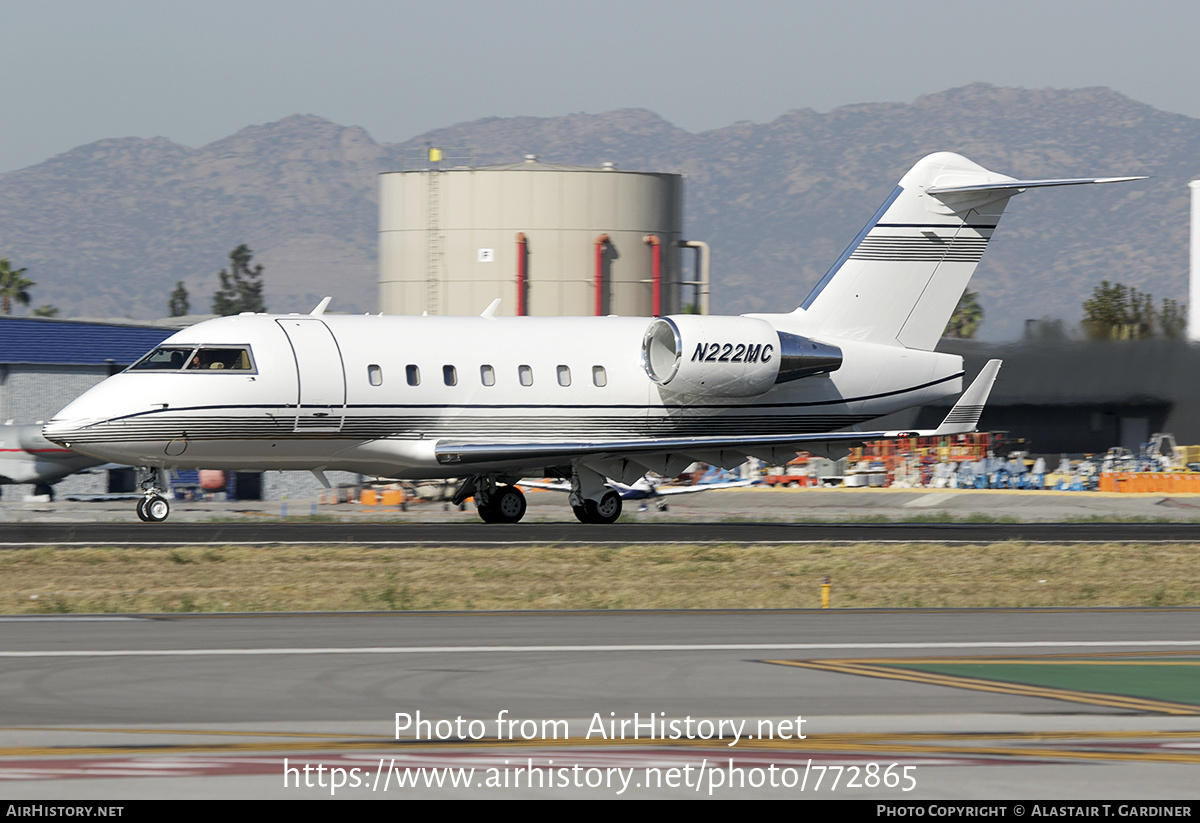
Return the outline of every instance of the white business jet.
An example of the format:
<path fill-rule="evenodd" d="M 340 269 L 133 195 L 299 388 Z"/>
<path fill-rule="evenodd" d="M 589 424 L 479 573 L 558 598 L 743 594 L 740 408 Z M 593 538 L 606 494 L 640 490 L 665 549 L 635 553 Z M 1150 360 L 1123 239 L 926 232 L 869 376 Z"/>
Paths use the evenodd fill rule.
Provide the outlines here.
<path fill-rule="evenodd" d="M 498 300 L 480 317 L 325 316 L 328 297 L 309 315 L 248 314 L 211 320 L 175 334 L 133 366 L 87 392 L 46 424 L 45 435 L 55 442 L 101 459 L 143 467 L 143 496 L 137 511 L 145 521 L 162 521 L 170 513 L 161 478 L 167 468 L 266 470 L 340 470 L 396 479 L 459 478 L 456 504 L 471 496 L 487 522 L 519 522 L 526 500 L 514 483 L 524 476 L 559 476 L 571 482 L 570 505 L 581 522 L 613 523 L 621 512 L 621 497 L 605 480 L 632 483 L 648 471 L 673 477 L 695 460 L 730 468 L 752 455 L 776 465 L 812 443 L 973 432 L 1000 364 L 989 362 L 936 430 L 913 432 L 859 430 L 867 420 L 961 392 L 963 359 L 933 351 L 1010 198 L 1024 189 L 1133 179 L 1018 180 L 994 173 L 954 153 L 937 153 L 918 161 L 796 311 L 736 316 L 538 318 L 493 316 Z"/>

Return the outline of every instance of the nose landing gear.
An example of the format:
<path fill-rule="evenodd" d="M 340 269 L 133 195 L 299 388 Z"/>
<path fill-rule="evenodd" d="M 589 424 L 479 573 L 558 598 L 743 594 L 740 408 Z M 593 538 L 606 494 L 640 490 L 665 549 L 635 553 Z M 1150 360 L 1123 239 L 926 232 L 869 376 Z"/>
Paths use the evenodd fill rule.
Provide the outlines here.
<path fill-rule="evenodd" d="M 166 520 L 169 515 L 170 509 L 168 500 L 160 495 L 154 494 L 140 499 L 137 505 L 137 513 L 140 519 L 145 522 L 161 522 Z"/>
<path fill-rule="evenodd" d="M 164 470 L 140 467 L 137 469 L 139 485 L 144 495 L 138 502 L 136 508 L 138 518 L 144 522 L 163 522 L 168 518 L 170 511 L 169 500 L 163 495 L 168 484 Z"/>

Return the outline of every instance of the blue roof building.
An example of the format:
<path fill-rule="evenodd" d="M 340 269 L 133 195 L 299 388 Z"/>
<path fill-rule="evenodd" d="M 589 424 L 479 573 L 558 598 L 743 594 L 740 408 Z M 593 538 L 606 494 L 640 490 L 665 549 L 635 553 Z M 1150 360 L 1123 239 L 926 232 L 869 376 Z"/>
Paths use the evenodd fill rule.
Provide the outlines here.
<path fill-rule="evenodd" d="M 0 419 L 24 423 L 47 419 L 92 386 L 130 365 L 177 330 L 171 327 L 129 323 L 84 321 L 47 318 L 0 316 Z"/>
<path fill-rule="evenodd" d="M 168 327 L 53 319 L 48 318 L 0 316 L 0 364 L 88 365 L 105 367 L 115 364 L 127 367 L 177 330 Z"/>

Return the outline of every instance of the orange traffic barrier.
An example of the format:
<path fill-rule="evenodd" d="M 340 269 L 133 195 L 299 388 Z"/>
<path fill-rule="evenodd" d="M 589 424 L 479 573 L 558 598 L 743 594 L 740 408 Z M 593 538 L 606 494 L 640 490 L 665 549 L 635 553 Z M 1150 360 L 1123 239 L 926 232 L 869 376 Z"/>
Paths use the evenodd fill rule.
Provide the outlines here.
<path fill-rule="evenodd" d="M 1131 493 L 1163 493 L 1167 494 L 1200 493 L 1200 473 L 1192 472 L 1105 472 L 1100 475 L 1098 489 L 1104 491 Z"/>

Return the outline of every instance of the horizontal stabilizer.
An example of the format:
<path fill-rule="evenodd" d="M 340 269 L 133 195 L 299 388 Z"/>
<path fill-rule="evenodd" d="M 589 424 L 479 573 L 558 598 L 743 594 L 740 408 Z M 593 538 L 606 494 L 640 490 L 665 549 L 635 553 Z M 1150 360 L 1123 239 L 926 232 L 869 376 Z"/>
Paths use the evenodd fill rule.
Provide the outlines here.
<path fill-rule="evenodd" d="M 935 432 L 937 436 L 974 432 L 977 427 L 1002 361 L 997 359 L 988 361 L 977 377 L 959 399 Z"/>
<path fill-rule="evenodd" d="M 1033 188 L 1124 182 L 1147 179 L 1145 176 L 1130 176 L 1126 177 L 1094 178 L 1049 179 L 1029 180 L 1007 180 L 975 185 L 957 186 L 934 186 L 926 189 L 927 193 L 937 196 L 947 194 L 1009 190 L 1022 190 Z"/>

